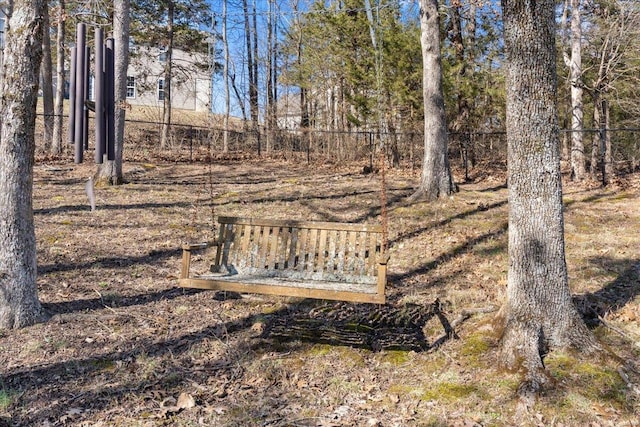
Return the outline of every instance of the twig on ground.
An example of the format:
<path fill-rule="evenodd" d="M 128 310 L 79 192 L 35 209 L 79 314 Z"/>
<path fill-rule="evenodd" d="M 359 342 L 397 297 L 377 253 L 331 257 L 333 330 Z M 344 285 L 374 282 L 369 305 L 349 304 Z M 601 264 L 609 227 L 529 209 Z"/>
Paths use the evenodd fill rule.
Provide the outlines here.
<path fill-rule="evenodd" d="M 436 338 L 431 346 L 431 349 L 436 349 L 441 346 L 444 342 L 455 335 L 455 329 L 466 320 L 475 314 L 489 313 L 494 312 L 498 310 L 498 308 L 494 306 L 490 306 L 488 307 L 484 307 L 472 309 L 463 309 L 459 316 L 451 322 L 449 322 L 445 328 L 445 333 Z"/>
<path fill-rule="evenodd" d="M 606 327 L 619 334 L 630 341 L 636 346 L 640 346 L 640 342 L 638 342 L 636 338 L 630 335 L 626 332 L 619 328 L 613 325 L 609 322 L 605 320 L 602 316 L 598 315 L 598 320 Z"/>

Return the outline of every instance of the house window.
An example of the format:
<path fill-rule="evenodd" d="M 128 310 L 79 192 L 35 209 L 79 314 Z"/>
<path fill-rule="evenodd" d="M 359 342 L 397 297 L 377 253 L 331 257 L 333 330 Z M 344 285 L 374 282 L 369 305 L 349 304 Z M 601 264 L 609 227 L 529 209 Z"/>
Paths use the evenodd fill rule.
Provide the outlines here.
<path fill-rule="evenodd" d="M 159 54 L 158 58 L 159 62 L 164 63 L 167 61 L 167 52 L 166 47 L 160 47 L 159 50 L 160 51 Z"/>
<path fill-rule="evenodd" d="M 130 99 L 134 99 L 136 97 L 135 78 L 136 77 L 131 76 L 127 76 L 127 85 L 126 98 Z"/>
<path fill-rule="evenodd" d="M 164 101 L 165 97 L 164 87 L 164 78 L 160 78 L 158 81 L 158 88 L 157 92 L 158 96 L 158 101 Z"/>

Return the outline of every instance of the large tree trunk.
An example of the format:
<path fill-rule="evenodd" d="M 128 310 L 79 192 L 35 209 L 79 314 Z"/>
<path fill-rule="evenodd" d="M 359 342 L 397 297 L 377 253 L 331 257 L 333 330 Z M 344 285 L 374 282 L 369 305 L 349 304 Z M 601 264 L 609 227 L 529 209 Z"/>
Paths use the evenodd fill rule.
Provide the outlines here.
<path fill-rule="evenodd" d="M 42 54 L 43 14 L 44 0 L 13 0 L 13 13 L 8 22 L 4 52 L 3 73 L 0 101 L 0 224 L 0 258 L 0 329 L 17 328 L 33 324 L 41 320 L 43 316 L 37 293 L 36 276 L 36 245 L 32 205 L 33 171 L 35 144 L 34 134 L 39 75 Z"/>
<path fill-rule="evenodd" d="M 53 136 L 54 118 L 53 80 L 53 72 L 51 50 L 50 23 L 48 4 L 45 1 L 43 12 L 43 54 L 41 67 L 42 81 L 42 93 L 44 125 L 43 144 L 43 151 L 49 153 L 51 150 Z"/>
<path fill-rule="evenodd" d="M 56 67 L 56 77 L 57 83 L 54 110 L 54 122 L 52 142 L 52 153 L 59 156 L 63 151 L 63 113 L 65 86 L 65 67 L 65 52 L 64 48 L 65 32 L 65 17 L 66 11 L 65 0 L 59 0 L 57 16 L 57 26 L 56 49 L 57 58 Z"/>
<path fill-rule="evenodd" d="M 424 198 L 428 200 L 449 196 L 455 189 L 450 169 L 447 149 L 448 139 L 444 103 L 439 32 L 438 0 L 420 0 L 421 40 L 423 63 L 424 128 L 424 156 L 421 180 L 418 190 L 412 197 L 413 199 Z"/>
<path fill-rule="evenodd" d="M 99 169 L 98 173 L 100 181 L 111 185 L 119 185 L 124 182 L 123 173 L 123 159 L 124 137 L 126 107 L 127 73 L 129 58 L 129 22 L 130 0 L 114 0 L 114 105 L 115 103 L 114 114 L 115 131 L 114 138 L 114 152 L 115 156 L 114 160 L 105 161 Z"/>
<path fill-rule="evenodd" d="M 509 204 L 509 263 L 507 299 L 501 311 L 504 327 L 501 342 L 501 358 L 508 367 L 523 368 L 527 375 L 520 390 L 524 396 L 531 396 L 545 383 L 542 356 L 548 349 L 572 346 L 587 351 L 598 347 L 572 303 L 568 282 L 564 245 L 564 232 L 559 147 L 559 132 L 556 99 L 557 78 L 556 74 L 554 0 L 503 0 L 504 31 L 507 56 L 507 117 Z"/>

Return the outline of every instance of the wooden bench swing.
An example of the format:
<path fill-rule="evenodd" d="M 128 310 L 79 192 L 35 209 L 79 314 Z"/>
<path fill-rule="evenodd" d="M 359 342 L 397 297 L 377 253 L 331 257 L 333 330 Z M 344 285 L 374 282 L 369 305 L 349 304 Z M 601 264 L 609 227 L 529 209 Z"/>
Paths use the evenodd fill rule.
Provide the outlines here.
<path fill-rule="evenodd" d="M 238 292 L 381 304 L 385 304 L 385 290 L 387 278 L 388 249 L 385 169 L 384 152 L 380 150 L 381 194 L 381 225 L 328 222 L 280 220 L 218 216 L 219 230 L 218 238 L 212 242 L 184 245 L 179 285 L 183 287 Z M 216 247 L 212 263 L 205 274 L 192 274 L 192 252 Z"/>
<path fill-rule="evenodd" d="M 183 287 L 239 292 L 370 303 L 384 304 L 388 255 L 386 253 L 382 225 L 324 222 L 275 220 L 221 216 L 217 219 L 220 226 L 218 239 L 212 242 L 184 245 L 179 285 Z M 208 274 L 192 275 L 191 262 L 192 252 L 210 247 L 217 248 Z"/>

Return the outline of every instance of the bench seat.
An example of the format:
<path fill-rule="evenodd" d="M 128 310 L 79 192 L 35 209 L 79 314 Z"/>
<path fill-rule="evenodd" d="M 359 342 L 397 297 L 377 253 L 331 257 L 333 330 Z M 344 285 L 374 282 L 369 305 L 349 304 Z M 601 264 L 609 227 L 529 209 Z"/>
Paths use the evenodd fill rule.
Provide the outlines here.
<path fill-rule="evenodd" d="M 268 220 L 251 218 L 219 217 L 220 231 L 218 240 L 210 243 L 183 245 L 182 269 L 179 286 L 194 288 L 336 300 L 355 302 L 385 303 L 386 270 L 388 258 L 384 253 L 381 226 L 372 225 L 325 222 Z M 208 274 L 190 275 L 191 252 L 215 246 L 215 255 Z"/>

